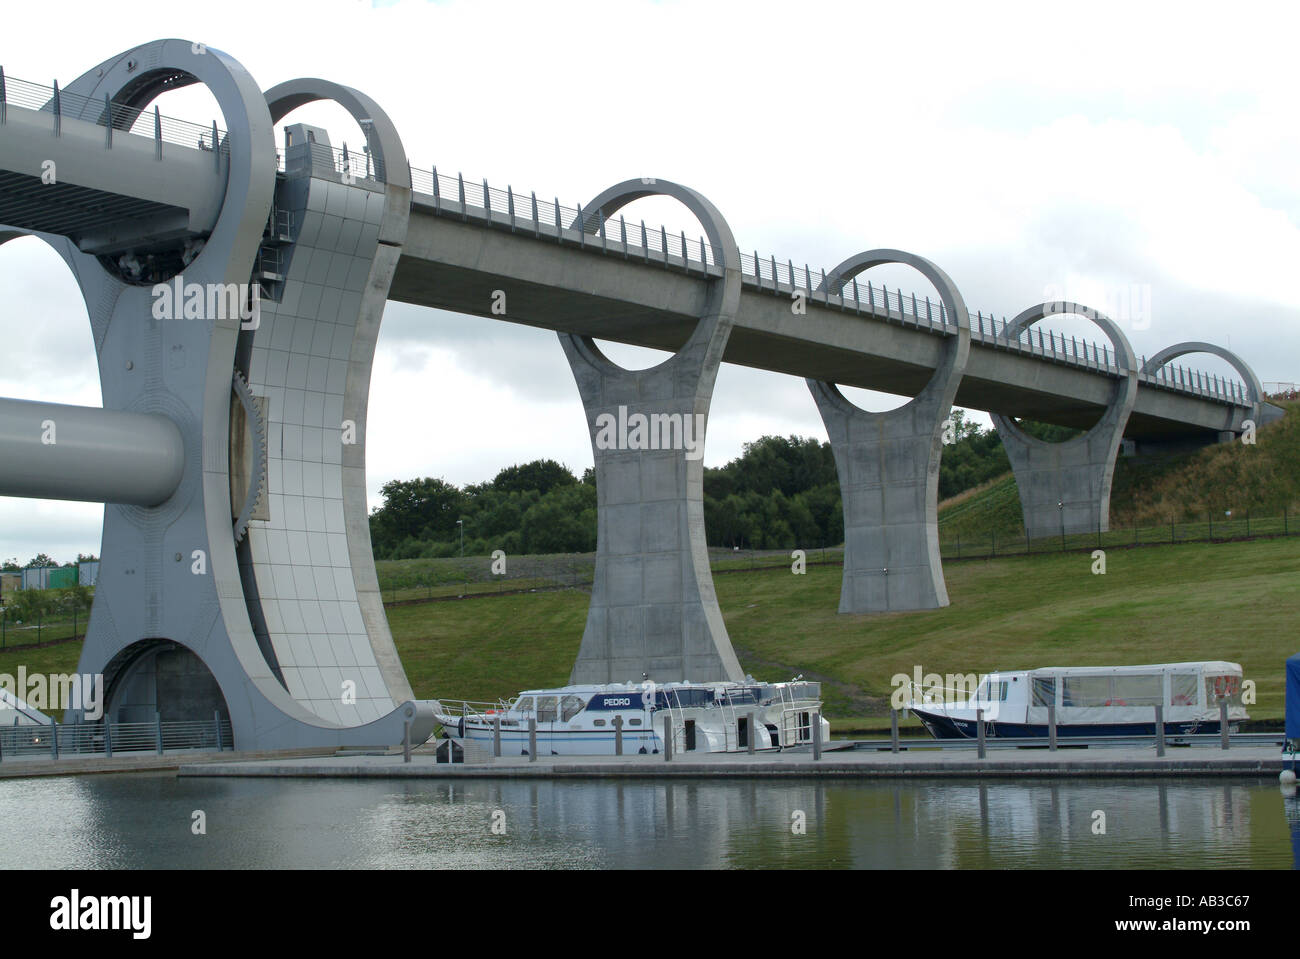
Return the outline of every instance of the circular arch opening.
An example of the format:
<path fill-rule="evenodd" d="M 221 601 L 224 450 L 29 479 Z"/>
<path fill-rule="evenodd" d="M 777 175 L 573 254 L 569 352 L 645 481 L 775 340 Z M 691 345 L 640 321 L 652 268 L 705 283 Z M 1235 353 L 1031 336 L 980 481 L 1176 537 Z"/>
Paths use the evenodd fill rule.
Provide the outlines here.
<path fill-rule="evenodd" d="M 211 722 L 216 714 L 229 721 L 230 711 L 217 681 L 202 659 L 185 646 L 170 640 L 154 638 L 138 641 L 117 654 L 104 670 L 104 719 L 114 723 L 152 723 L 157 716 L 164 722 Z"/>
<path fill-rule="evenodd" d="M 224 138 L 228 131 L 228 121 L 217 99 L 206 84 L 193 75 L 178 69 L 160 69 L 144 73 L 120 90 L 114 100 L 114 125 L 135 135 L 152 139 L 156 134 L 156 121 L 165 143 L 208 151 L 215 149 L 213 126 L 218 128 L 217 138 Z M 197 237 L 139 244 L 127 252 L 97 257 L 105 270 L 129 286 L 148 286 L 167 281 L 183 271 L 203 250 L 204 238 Z M 85 110 L 93 112 L 94 108 L 88 104 Z"/>
<path fill-rule="evenodd" d="M 682 197 L 665 193 L 639 196 L 622 203 L 605 219 L 588 219 L 592 211 L 584 208 L 590 242 L 620 249 L 626 244 L 630 257 L 647 256 L 654 259 L 665 255 L 697 271 L 705 264 L 715 266 L 725 258 L 725 250 L 715 248 L 718 244 L 708 239 L 711 231 L 689 204 L 701 200 L 707 206 L 708 200 L 683 187 L 687 195 Z M 589 342 L 608 361 L 628 371 L 635 372 L 654 368 L 668 362 L 691 338 L 698 326 L 699 318 L 693 318 L 691 322 L 677 325 L 671 330 L 636 331 L 654 343 L 632 344 L 592 337 Z M 661 186 L 668 190 L 681 188 L 680 184 L 648 177 L 641 180 L 647 191 Z M 730 237 L 725 221 L 715 224 L 723 237 Z"/>
<path fill-rule="evenodd" d="M 1107 316 L 1083 304 L 1071 302 L 1045 302 L 1031 307 L 1005 323 L 989 324 L 988 333 L 1003 339 L 1017 340 L 1033 351 L 1048 357 L 1057 357 L 1068 363 L 1079 362 L 1124 370 L 1137 368 L 1139 362 L 1122 330 Z M 1089 432 L 1100 423 L 1116 400 L 1114 394 L 1107 405 L 1099 409 L 1062 404 L 1057 408 L 1045 408 L 1038 418 L 1014 416 L 1006 417 L 1027 435 L 1047 443 L 1069 442 Z"/>
<path fill-rule="evenodd" d="M 1157 366 L 1158 353 L 1147 358 L 1145 372 L 1162 382 L 1175 386 L 1185 385 L 1196 388 L 1238 390 L 1248 403 L 1251 399 L 1252 383 L 1230 360 L 1216 353 L 1193 349 L 1171 356 Z M 1263 398 L 1261 383 L 1259 398 Z"/>
<path fill-rule="evenodd" d="M 0 323 L 0 337 L 4 344 L 5 363 L 0 364 L 0 397 L 94 407 L 103 406 L 100 377 L 87 310 L 77 282 L 63 258 L 44 240 L 29 235 L 0 243 L 0 290 L 5 299 L 7 320 Z M 103 524 L 102 504 L 0 497 L 0 562 L 14 561 L 20 567 L 43 554 L 63 566 L 84 557 L 99 557 Z"/>
<path fill-rule="evenodd" d="M 943 298 L 935 283 L 917 267 L 903 262 L 882 262 L 856 272 L 851 268 L 844 269 L 837 277 L 835 271 L 828 271 L 825 282 L 827 292 L 841 295 L 851 304 L 854 296 L 863 309 L 880 309 L 887 304 L 891 314 L 900 313 L 909 318 L 937 318 L 943 316 Z M 895 368 L 883 366 L 878 370 L 864 371 L 863 378 L 872 382 L 872 387 L 849 385 L 838 381 L 833 384 L 846 400 L 861 410 L 878 413 L 902 409 L 928 387 L 941 369 Z M 821 270 L 812 270 L 808 280 L 814 291 L 814 297 L 823 290 Z M 804 277 L 802 268 L 795 265 L 796 281 Z"/>

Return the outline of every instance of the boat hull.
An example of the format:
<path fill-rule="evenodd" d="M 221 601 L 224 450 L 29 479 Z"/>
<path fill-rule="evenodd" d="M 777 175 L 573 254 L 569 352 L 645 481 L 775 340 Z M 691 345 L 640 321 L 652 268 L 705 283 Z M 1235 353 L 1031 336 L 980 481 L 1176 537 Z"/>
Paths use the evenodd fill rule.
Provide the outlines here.
<path fill-rule="evenodd" d="M 1137 736 L 1154 737 L 1156 726 L 1154 722 L 1057 725 L 1057 739 Z M 913 708 L 913 712 L 935 739 L 976 739 L 978 734 L 976 721 L 957 718 Z M 1015 723 L 992 720 L 985 722 L 986 738 L 1009 739 L 1048 739 L 1049 727 L 1045 724 Z M 1196 734 L 1218 734 L 1220 725 L 1217 720 L 1170 722 L 1163 723 L 1166 736 L 1182 736 Z"/>

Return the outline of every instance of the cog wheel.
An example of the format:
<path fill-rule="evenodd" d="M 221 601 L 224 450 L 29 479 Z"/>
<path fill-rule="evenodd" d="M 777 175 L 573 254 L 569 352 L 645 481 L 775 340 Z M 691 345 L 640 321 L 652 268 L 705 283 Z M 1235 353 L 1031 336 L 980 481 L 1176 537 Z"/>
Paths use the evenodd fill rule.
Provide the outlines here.
<path fill-rule="evenodd" d="M 234 544 L 239 545 L 246 534 L 253 509 L 266 488 L 267 438 L 266 422 L 246 380 L 239 371 L 235 369 L 232 379 L 232 391 L 244 409 L 247 422 L 251 428 L 253 443 L 253 461 L 250 467 L 250 481 L 241 510 L 233 525 Z"/>

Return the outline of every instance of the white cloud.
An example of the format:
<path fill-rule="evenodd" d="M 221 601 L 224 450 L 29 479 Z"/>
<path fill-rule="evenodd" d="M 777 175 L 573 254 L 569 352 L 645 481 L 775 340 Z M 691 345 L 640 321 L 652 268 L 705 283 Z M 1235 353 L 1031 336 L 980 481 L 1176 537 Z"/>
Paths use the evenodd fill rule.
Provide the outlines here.
<path fill-rule="evenodd" d="M 1140 354 L 1184 339 L 1228 340 L 1267 381 L 1300 379 L 1300 317 L 1287 283 L 1300 247 L 1300 190 L 1294 177 L 1293 50 L 1300 12 L 1288 5 L 1247 5 L 1226 16 L 1221 6 L 1104 4 L 1058 8 L 1037 3 L 862 6 L 829 3 L 527 2 L 476 3 L 234 2 L 215 8 L 139 0 L 129 18 L 101 18 L 100 5 L 59 3 L 60 17 L 97 26 L 9 49 L 4 67 L 9 76 L 67 82 L 103 59 L 160 34 L 198 39 L 237 57 L 263 87 L 298 76 L 321 76 L 358 86 L 385 107 L 396 123 L 413 163 L 582 204 L 612 182 L 647 175 L 679 180 L 705 193 L 728 218 L 741 249 L 824 267 L 869 247 L 900 247 L 931 257 L 954 278 L 971 308 L 1011 316 L 1064 285 L 1110 301 L 1133 287 L 1150 290 L 1151 328 L 1129 331 Z M 508 463 L 549 455 L 579 469 L 591 461 L 576 391 L 554 334 L 391 304 L 373 381 L 369 441 L 371 494 L 388 478 L 440 474 L 457 483 L 486 479 Z M 99 400 L 85 312 L 64 269 L 37 254 L 0 247 L 0 395 L 95 405 Z M 706 463 L 722 462 L 761 433 L 824 434 L 807 390 L 798 379 L 727 367 L 718 378 Z M 0 501 L 0 554 L 32 554 L 47 541 L 24 504 Z M 7 36 L 49 37 L 49 7 L 22 5 L 6 12 Z M 355 140 L 339 111 L 313 106 L 296 114 Z M 208 121 L 211 100 L 183 90 L 170 103 Z M 695 224 L 672 204 L 658 203 L 653 213 L 693 232 Z M 85 520 L 84 549 L 93 548 L 99 525 Z"/>

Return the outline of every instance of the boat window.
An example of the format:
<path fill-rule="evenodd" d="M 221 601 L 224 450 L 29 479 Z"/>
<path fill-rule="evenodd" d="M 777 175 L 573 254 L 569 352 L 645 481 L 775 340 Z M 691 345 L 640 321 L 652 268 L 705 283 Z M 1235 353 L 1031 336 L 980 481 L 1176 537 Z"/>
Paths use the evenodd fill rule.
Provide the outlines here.
<path fill-rule="evenodd" d="M 1198 699 L 1197 676 L 1193 674 L 1173 674 L 1170 678 L 1170 705 L 1179 706 L 1198 705 Z"/>
<path fill-rule="evenodd" d="M 560 717 L 561 721 L 569 721 L 574 716 L 581 712 L 586 707 L 586 701 L 583 697 L 575 695 L 564 696 L 561 705 L 561 710 Z"/>
<path fill-rule="evenodd" d="M 530 696 L 522 696 L 513 707 L 515 711 L 525 713 L 532 713 L 534 706 L 534 699 Z"/>
<path fill-rule="evenodd" d="M 1145 706 L 1153 706 L 1162 703 L 1162 678 L 1160 674 L 1133 674 L 1113 676 L 1112 694 L 1109 700 L 1110 705 Z"/>
<path fill-rule="evenodd" d="M 678 708 L 707 707 L 713 703 L 713 693 L 711 689 L 705 688 L 677 688 L 666 690 L 659 690 L 656 694 L 655 704 L 657 709 Z"/>
<path fill-rule="evenodd" d="M 990 702 L 1007 701 L 1009 689 L 1009 682 L 1005 680 L 995 681 L 986 678 L 979 686 L 974 698 L 980 701 Z"/>
<path fill-rule="evenodd" d="M 1054 705 L 1056 700 L 1056 682 L 1055 677 L 1034 677 L 1032 683 L 1032 706 L 1043 706 Z"/>
<path fill-rule="evenodd" d="M 537 710 L 537 721 L 540 723 L 556 721 L 557 715 L 558 697 L 554 696 L 544 696 L 538 697 Z"/>
<path fill-rule="evenodd" d="M 1221 701 L 1226 701 L 1231 705 L 1242 706 L 1241 695 L 1241 681 L 1239 676 L 1233 675 L 1206 675 L 1204 679 L 1206 696 L 1205 701 L 1208 707 L 1217 707 Z"/>
<path fill-rule="evenodd" d="M 639 717 L 634 717 L 627 719 L 627 724 L 631 726 L 640 726 L 642 723 L 642 719 Z"/>
<path fill-rule="evenodd" d="M 593 725 L 597 727 L 602 727 L 606 725 L 606 720 L 602 719 L 593 719 Z"/>
<path fill-rule="evenodd" d="M 1111 676 L 1075 676 L 1062 678 L 1062 707 L 1083 707 L 1104 706 L 1111 698 Z"/>

